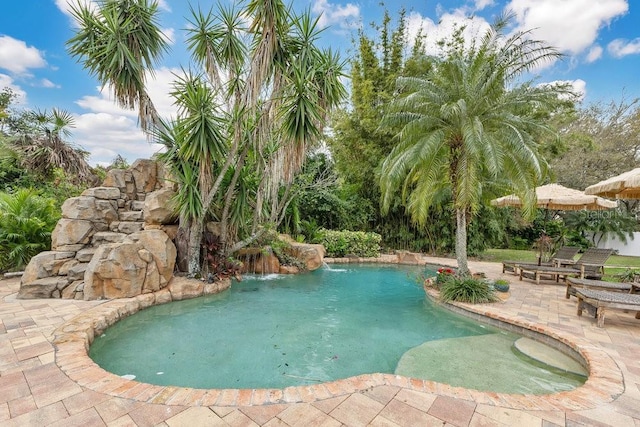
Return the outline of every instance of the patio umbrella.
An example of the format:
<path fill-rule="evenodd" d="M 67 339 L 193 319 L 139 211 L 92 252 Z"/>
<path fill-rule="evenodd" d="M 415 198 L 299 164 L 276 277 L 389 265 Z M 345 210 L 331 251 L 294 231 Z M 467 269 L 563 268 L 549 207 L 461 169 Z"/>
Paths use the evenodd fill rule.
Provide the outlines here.
<path fill-rule="evenodd" d="M 536 188 L 536 207 L 548 210 L 601 210 L 615 208 L 618 203 L 593 195 L 587 195 L 583 192 L 575 189 L 568 188 L 558 184 L 548 184 Z M 491 201 L 492 206 L 505 207 L 522 207 L 523 203 L 519 197 L 512 194 L 495 199 Z M 542 247 L 541 245 L 538 263 L 540 264 L 542 256 Z M 542 237 L 546 234 L 543 230 Z"/>
<path fill-rule="evenodd" d="M 621 199 L 640 199 L 640 167 L 590 186 L 585 189 L 585 194 L 602 196 L 603 197 L 615 197 Z"/>
<path fill-rule="evenodd" d="M 548 184 L 535 188 L 537 202 L 536 207 L 552 210 L 601 210 L 615 208 L 618 203 L 593 195 L 588 195 L 581 191 L 565 187 L 558 184 Z M 522 202 L 517 195 L 508 195 L 491 201 L 492 206 L 505 207 L 522 207 Z"/>

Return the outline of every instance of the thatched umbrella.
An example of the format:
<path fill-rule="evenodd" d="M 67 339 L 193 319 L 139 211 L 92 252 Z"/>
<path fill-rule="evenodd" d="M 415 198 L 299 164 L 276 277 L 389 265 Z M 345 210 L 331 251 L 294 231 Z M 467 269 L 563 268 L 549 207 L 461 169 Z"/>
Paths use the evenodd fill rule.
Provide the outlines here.
<path fill-rule="evenodd" d="M 604 199 L 594 195 L 587 195 L 583 192 L 579 190 L 568 188 L 558 184 L 548 184 L 536 188 L 536 207 L 548 210 L 601 210 L 614 208 L 617 206 L 617 202 Z M 523 203 L 518 196 L 512 194 L 495 199 L 491 201 L 492 206 L 505 207 L 522 207 Z M 540 252 L 538 262 L 540 264 L 542 256 L 542 245 L 540 245 Z M 540 238 L 545 236 L 544 230 Z"/>
<path fill-rule="evenodd" d="M 590 186 L 585 189 L 585 194 L 622 199 L 640 199 L 640 167 L 600 182 Z"/>
<path fill-rule="evenodd" d="M 558 184 L 548 184 L 535 188 L 537 202 L 536 207 L 552 210 L 601 210 L 615 208 L 618 203 L 593 195 L 588 195 L 581 191 L 565 187 Z M 522 207 L 523 203 L 518 196 L 512 194 L 491 201 L 492 206 L 505 207 Z"/>

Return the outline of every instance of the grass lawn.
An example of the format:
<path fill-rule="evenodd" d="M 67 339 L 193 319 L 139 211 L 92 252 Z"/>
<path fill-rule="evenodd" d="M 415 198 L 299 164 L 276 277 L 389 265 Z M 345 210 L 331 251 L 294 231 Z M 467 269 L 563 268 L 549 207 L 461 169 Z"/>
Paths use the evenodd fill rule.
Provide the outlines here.
<path fill-rule="evenodd" d="M 478 258 L 485 261 L 501 262 L 505 260 L 511 260 L 527 262 L 537 262 L 537 252 L 532 250 L 495 249 L 488 249 Z M 624 272 L 627 268 L 636 269 L 640 269 L 640 257 L 630 256 L 612 255 L 607 261 L 605 265 L 605 275 L 604 280 L 616 280 L 616 275 Z"/>

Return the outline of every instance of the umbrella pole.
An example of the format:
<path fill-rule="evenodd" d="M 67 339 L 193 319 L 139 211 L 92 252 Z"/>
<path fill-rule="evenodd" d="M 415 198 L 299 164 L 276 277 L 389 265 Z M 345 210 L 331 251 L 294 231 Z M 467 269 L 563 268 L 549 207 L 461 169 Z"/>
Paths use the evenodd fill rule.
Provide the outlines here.
<path fill-rule="evenodd" d="M 548 219 L 549 210 L 546 206 L 544 210 L 545 212 L 543 220 L 543 227 L 541 235 L 539 239 L 539 247 L 538 262 L 538 266 L 542 265 L 541 264 L 541 260 L 543 255 L 543 248 L 545 243 L 546 231 L 546 227 Z"/>

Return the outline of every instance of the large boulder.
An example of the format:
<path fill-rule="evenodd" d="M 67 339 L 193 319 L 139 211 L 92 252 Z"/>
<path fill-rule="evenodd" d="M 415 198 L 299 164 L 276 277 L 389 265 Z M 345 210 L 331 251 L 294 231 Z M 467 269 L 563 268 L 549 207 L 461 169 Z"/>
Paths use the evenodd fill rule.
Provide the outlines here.
<path fill-rule="evenodd" d="M 91 196 L 78 196 L 66 200 L 62 206 L 62 218 L 96 221 L 109 223 L 118 219 L 117 205 L 115 201 L 111 200 L 98 199 Z"/>
<path fill-rule="evenodd" d="M 22 299 L 49 298 L 61 298 L 63 290 L 70 284 L 67 278 L 62 276 L 51 277 L 42 278 L 26 283 L 21 283 L 17 298 Z"/>
<path fill-rule="evenodd" d="M 172 277 L 176 255 L 175 245 L 162 230 L 144 230 L 130 235 L 121 242 L 103 245 L 98 248 L 86 268 L 84 278 L 84 299 L 88 300 L 106 298 L 128 298 L 147 292 L 152 292 L 164 288 Z"/>
<path fill-rule="evenodd" d="M 306 270 L 312 271 L 322 267 L 324 261 L 325 249 L 323 245 L 319 244 L 292 243 L 289 251 L 291 255 L 304 263 Z"/>
<path fill-rule="evenodd" d="M 63 218 L 58 221 L 52 233 L 52 249 L 55 250 L 61 246 L 81 244 L 88 244 L 91 240 L 91 238 L 95 232 L 94 224 L 89 220 L 77 219 L 71 219 Z"/>
<path fill-rule="evenodd" d="M 172 205 L 171 200 L 176 193 L 172 189 L 164 188 L 147 194 L 144 204 L 144 222 L 150 224 L 173 224 L 177 218 L 175 210 L 170 208 Z"/>
<path fill-rule="evenodd" d="M 269 274 L 279 273 L 280 269 L 280 263 L 277 257 L 273 253 L 270 247 L 262 248 L 246 248 L 239 251 L 236 256 L 243 264 L 242 273 Z"/>
<path fill-rule="evenodd" d="M 130 168 L 135 186 L 136 191 L 139 193 L 148 193 L 154 191 L 158 182 L 158 171 L 157 162 L 147 159 L 137 159 Z"/>
<path fill-rule="evenodd" d="M 141 243 L 146 250 L 150 253 L 160 275 L 160 288 L 164 287 L 171 279 L 175 266 L 177 250 L 174 244 L 167 234 L 163 231 L 158 229 L 152 229 L 150 230 L 145 230 L 129 235 L 128 240 Z"/>
<path fill-rule="evenodd" d="M 95 187 L 86 189 L 80 196 L 87 196 L 94 197 L 98 199 L 107 200 L 116 200 L 121 197 L 121 193 L 118 188 L 110 187 L 102 186 L 104 187 Z"/>
<path fill-rule="evenodd" d="M 128 298 L 141 294 L 147 270 L 147 262 L 139 256 L 139 251 L 143 248 L 142 244 L 130 242 L 124 243 L 105 244 L 99 247 L 86 268 L 85 275 L 84 298 L 88 300 L 107 298 Z"/>
<path fill-rule="evenodd" d="M 28 284 L 36 280 L 53 276 L 57 276 L 62 266 L 74 258 L 75 254 L 74 252 L 66 252 L 46 251 L 38 254 L 32 257 L 21 278 L 21 284 Z"/>

